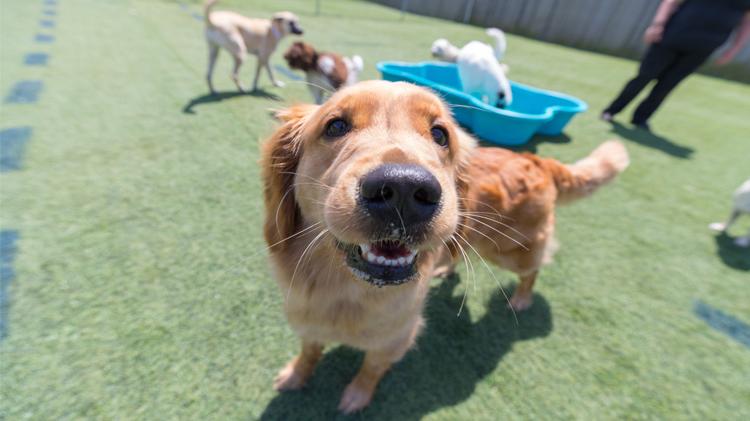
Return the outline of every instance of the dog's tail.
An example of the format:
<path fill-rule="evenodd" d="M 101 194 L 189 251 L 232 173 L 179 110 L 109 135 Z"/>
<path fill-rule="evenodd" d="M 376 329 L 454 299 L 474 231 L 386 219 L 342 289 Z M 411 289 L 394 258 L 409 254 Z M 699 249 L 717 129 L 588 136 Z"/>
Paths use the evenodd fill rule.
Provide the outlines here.
<path fill-rule="evenodd" d="M 352 71 L 355 73 L 359 74 L 364 68 L 364 62 L 361 56 L 357 55 L 351 56 Z"/>
<path fill-rule="evenodd" d="M 219 0 L 206 0 L 204 4 L 204 19 L 207 27 L 213 27 L 213 25 L 210 19 L 210 17 L 213 8 L 218 1 Z"/>
<path fill-rule="evenodd" d="M 540 159 L 539 164 L 552 176 L 558 192 L 558 203 L 564 203 L 588 196 L 602 186 L 613 180 L 616 176 L 627 168 L 629 164 L 629 155 L 623 144 L 616 140 L 611 140 L 602 144 L 586 157 L 571 165 L 566 165 L 551 159 Z"/>
<path fill-rule="evenodd" d="M 499 61 L 501 61 L 505 54 L 507 47 L 507 43 L 505 35 L 503 31 L 497 28 L 489 28 L 486 30 L 486 34 L 491 37 L 495 40 L 495 44 L 493 48 L 495 57 Z"/>

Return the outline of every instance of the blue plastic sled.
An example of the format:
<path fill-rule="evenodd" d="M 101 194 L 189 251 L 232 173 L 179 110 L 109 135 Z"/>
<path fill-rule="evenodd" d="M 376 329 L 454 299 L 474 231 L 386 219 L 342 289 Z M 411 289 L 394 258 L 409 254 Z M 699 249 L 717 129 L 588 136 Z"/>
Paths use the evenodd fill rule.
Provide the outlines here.
<path fill-rule="evenodd" d="M 453 114 L 457 121 L 483 140 L 502 145 L 520 145 L 526 143 L 536 134 L 555 136 L 561 134 L 564 128 L 574 115 L 587 110 L 587 104 L 581 100 L 567 95 L 512 82 L 513 102 L 508 108 L 497 108 L 461 91 L 461 83 L 456 65 L 451 63 L 433 62 L 412 63 L 400 62 L 381 62 L 376 65 L 385 81 L 404 81 L 431 88 L 439 94 L 451 107 Z"/>

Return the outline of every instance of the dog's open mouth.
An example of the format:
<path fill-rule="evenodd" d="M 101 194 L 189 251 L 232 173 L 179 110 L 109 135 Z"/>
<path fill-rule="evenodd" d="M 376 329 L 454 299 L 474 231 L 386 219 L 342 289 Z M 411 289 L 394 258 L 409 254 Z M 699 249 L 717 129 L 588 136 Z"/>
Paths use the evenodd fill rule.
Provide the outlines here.
<path fill-rule="evenodd" d="M 377 286 L 396 285 L 405 283 L 413 279 L 416 274 L 416 264 L 418 257 L 417 250 L 398 240 L 389 240 L 363 244 L 345 246 L 346 256 L 346 263 L 357 277 Z"/>

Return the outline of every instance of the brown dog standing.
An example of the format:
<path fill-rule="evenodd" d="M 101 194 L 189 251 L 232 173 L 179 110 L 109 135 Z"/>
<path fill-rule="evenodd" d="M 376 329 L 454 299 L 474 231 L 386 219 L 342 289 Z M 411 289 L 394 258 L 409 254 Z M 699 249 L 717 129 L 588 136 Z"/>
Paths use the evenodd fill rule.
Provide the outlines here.
<path fill-rule="evenodd" d="M 475 141 L 457 126 L 445 104 L 430 91 L 407 83 L 368 81 L 340 90 L 321 106 L 299 105 L 278 114 L 282 125 L 263 146 L 261 161 L 266 211 L 265 234 L 274 273 L 282 292 L 286 317 L 302 343 L 300 354 L 279 373 L 274 385 L 279 391 L 301 388 L 311 375 L 327 343 L 342 343 L 367 352 L 359 372 L 345 389 L 338 408 L 348 414 L 368 405 L 381 378 L 413 345 L 423 325 L 422 310 L 430 281 L 441 258 L 450 267 L 448 248 L 456 255 L 462 241 L 472 243 L 483 256 L 522 275 L 521 290 L 529 290 L 552 236 L 555 202 L 583 196 L 610 180 L 627 165 L 627 153 L 619 142 L 608 142 L 577 164 L 568 167 L 558 162 L 496 149 L 475 149 Z M 507 224 L 511 224 L 519 243 L 504 241 Z M 499 213 L 508 213 L 513 223 L 492 218 Z M 483 225 L 478 215 L 498 222 Z"/>

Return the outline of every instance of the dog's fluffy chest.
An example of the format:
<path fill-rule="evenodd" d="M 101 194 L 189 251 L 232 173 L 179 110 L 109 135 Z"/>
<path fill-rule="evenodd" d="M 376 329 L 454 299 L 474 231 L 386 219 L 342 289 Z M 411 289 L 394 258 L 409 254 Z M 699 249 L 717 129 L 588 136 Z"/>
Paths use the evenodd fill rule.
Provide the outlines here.
<path fill-rule="evenodd" d="M 402 335 L 421 319 L 422 306 L 428 287 L 428 279 L 419 279 L 400 286 L 379 288 L 352 277 L 341 256 L 324 253 L 319 256 L 314 253 L 303 261 L 295 275 L 287 262 L 298 260 L 295 252 L 285 256 L 274 256 L 273 260 L 282 294 L 286 316 L 290 324 L 301 337 L 320 342 L 337 342 L 364 349 Z M 330 260 L 340 257 L 340 262 Z"/>

